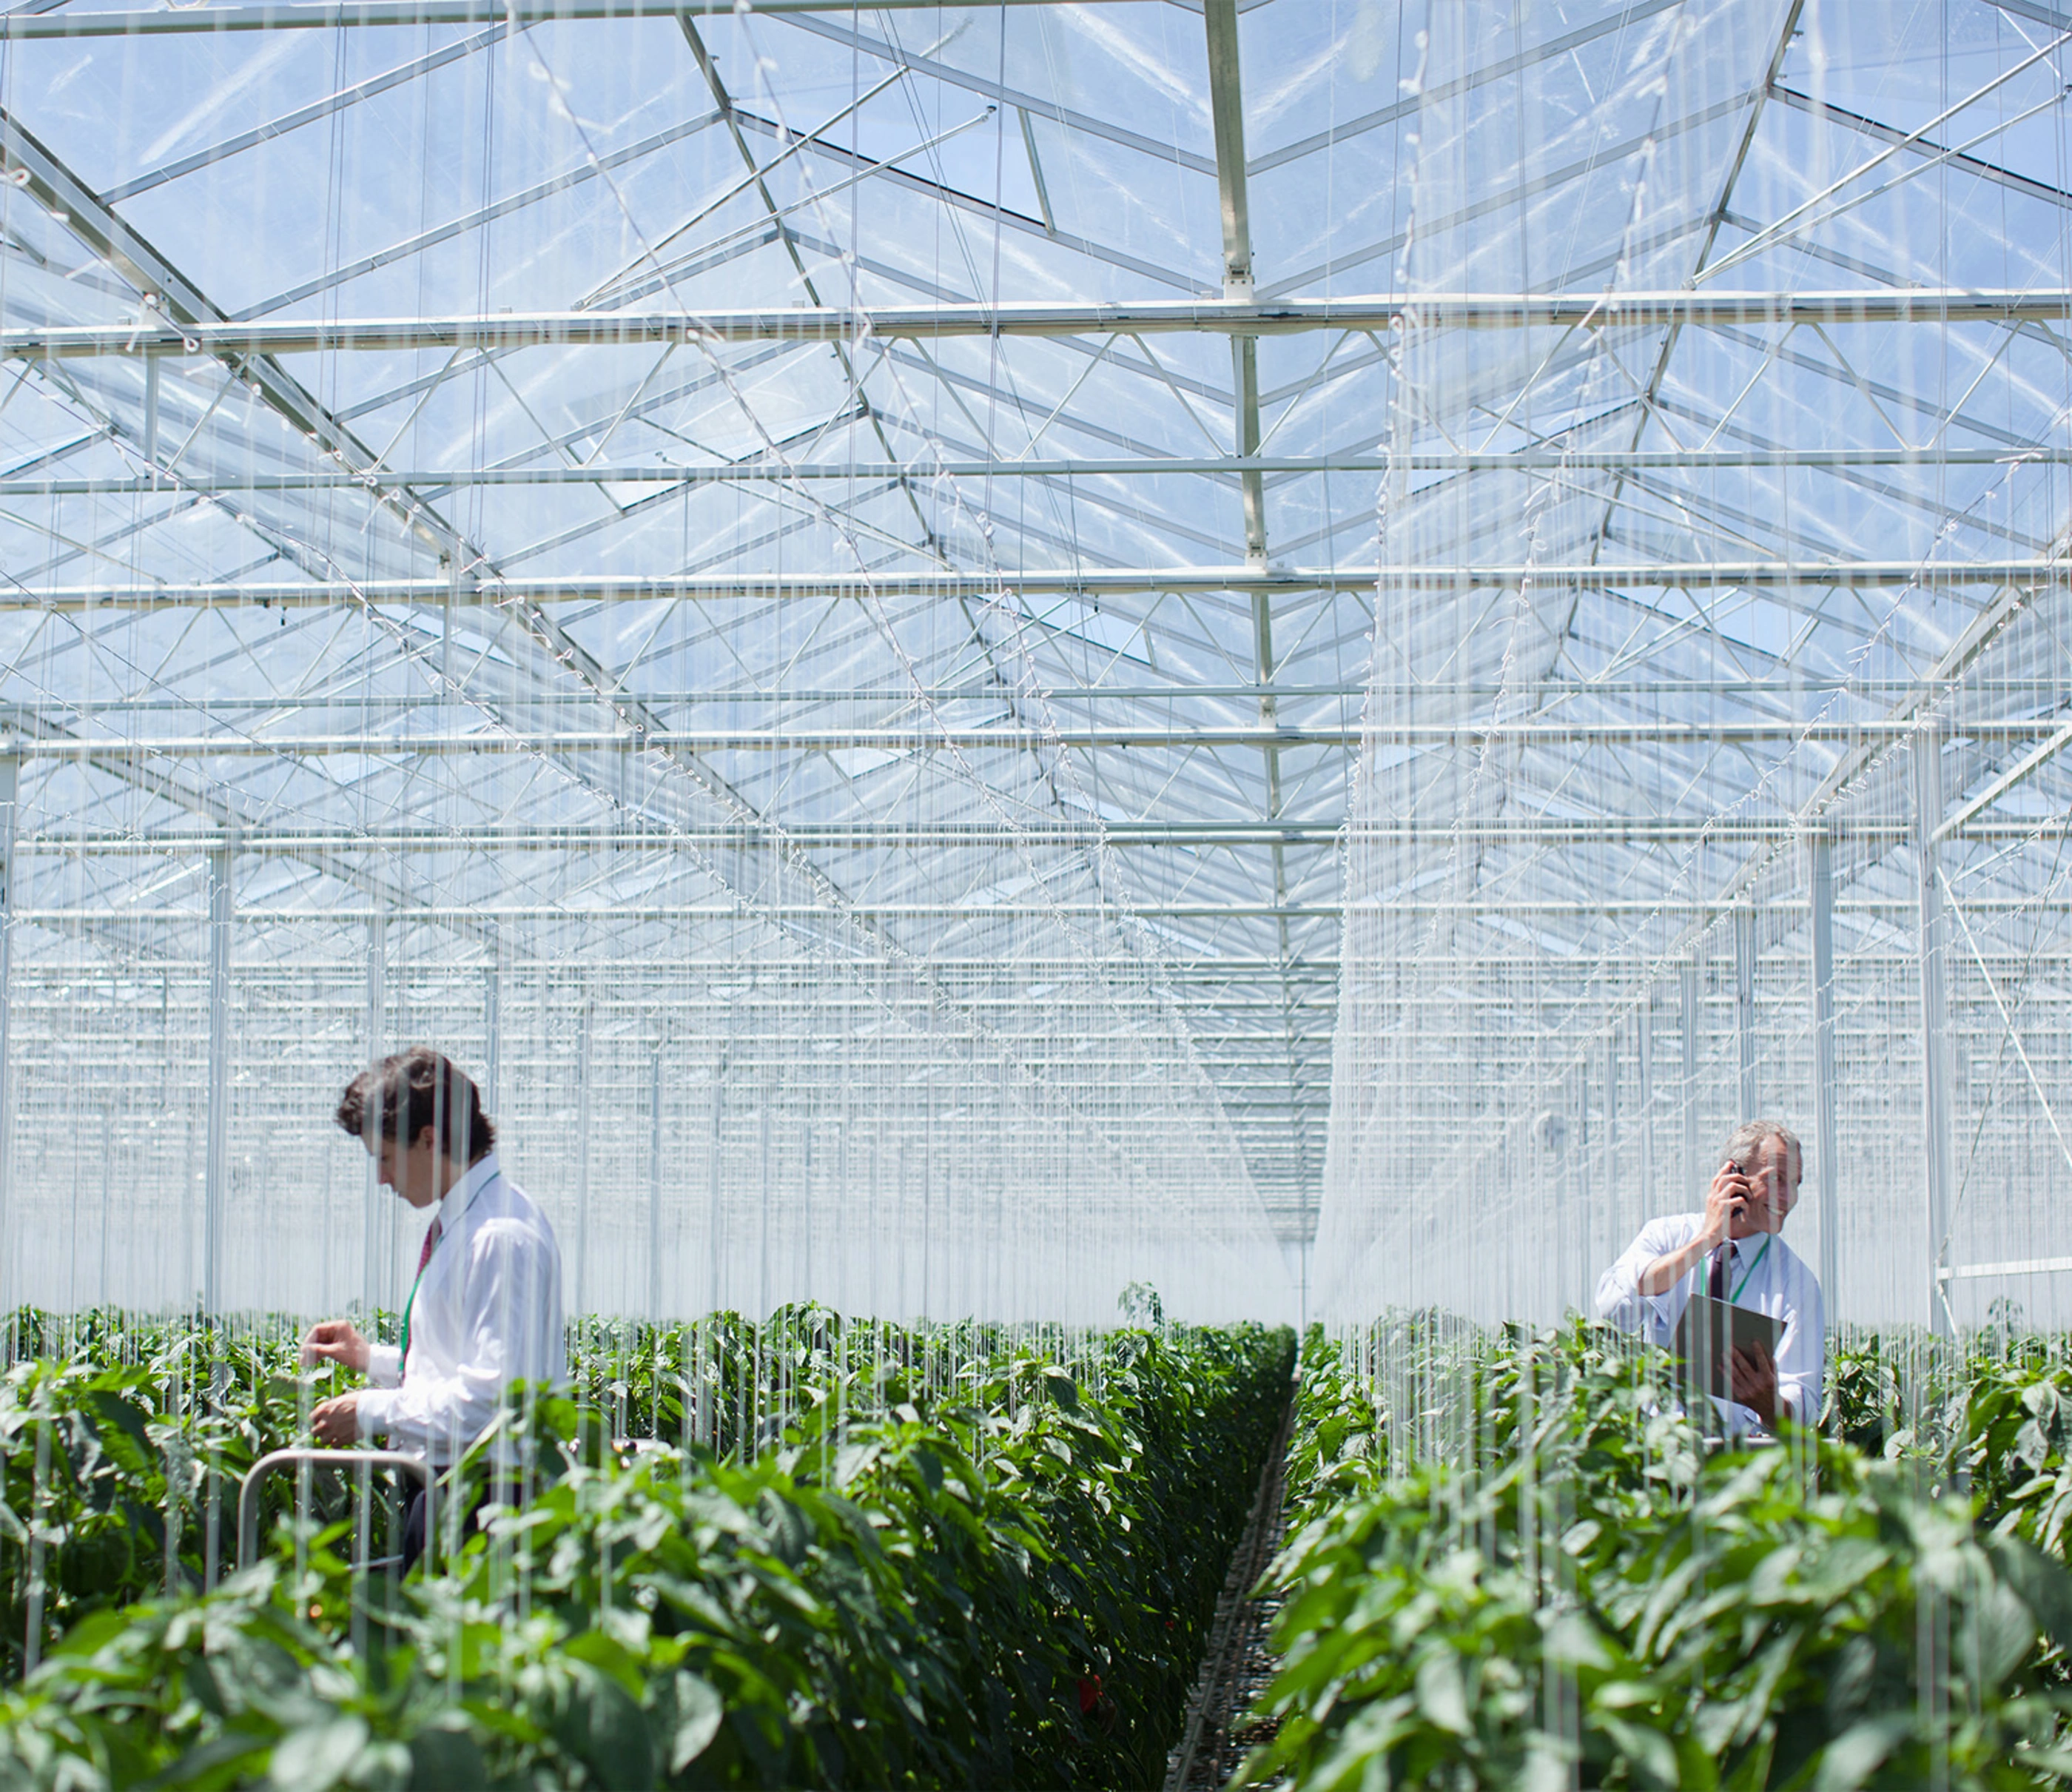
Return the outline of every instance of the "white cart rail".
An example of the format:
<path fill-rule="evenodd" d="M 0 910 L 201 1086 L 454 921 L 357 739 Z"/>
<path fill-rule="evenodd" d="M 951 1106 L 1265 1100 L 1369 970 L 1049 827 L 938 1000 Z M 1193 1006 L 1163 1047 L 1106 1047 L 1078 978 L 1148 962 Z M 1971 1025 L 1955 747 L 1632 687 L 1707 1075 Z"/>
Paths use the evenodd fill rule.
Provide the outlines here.
<path fill-rule="evenodd" d="M 392 1451 L 352 1448 L 285 1448 L 270 1452 L 257 1461 L 242 1478 L 238 1505 L 239 1568 L 249 1567 L 257 1557 L 258 1492 L 266 1478 L 278 1469 L 304 1466 L 372 1469 L 377 1468 L 396 1469 L 415 1476 L 426 1490 L 426 1552 L 429 1560 L 435 1534 L 437 1481 L 426 1463 L 419 1457 Z"/>

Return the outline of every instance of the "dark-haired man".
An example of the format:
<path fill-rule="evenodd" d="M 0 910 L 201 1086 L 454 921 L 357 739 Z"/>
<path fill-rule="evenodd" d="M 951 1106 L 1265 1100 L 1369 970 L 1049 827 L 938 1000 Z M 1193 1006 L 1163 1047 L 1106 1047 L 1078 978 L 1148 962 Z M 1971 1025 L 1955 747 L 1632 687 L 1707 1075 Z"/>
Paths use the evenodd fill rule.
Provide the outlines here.
<path fill-rule="evenodd" d="M 373 1345 L 346 1320 L 314 1324 L 302 1344 L 304 1365 L 332 1360 L 368 1375 L 372 1388 L 325 1400 L 313 1411 L 312 1427 L 319 1443 L 336 1447 L 377 1438 L 443 1468 L 460 1457 L 495 1418 L 506 1390 L 515 1382 L 565 1380 L 560 1254 L 550 1223 L 536 1204 L 499 1168 L 495 1131 L 472 1081 L 441 1053 L 420 1046 L 381 1060 L 352 1080 L 338 1105 L 335 1121 L 375 1158 L 378 1180 L 417 1210 L 434 1210 L 405 1312 L 401 1346 Z M 414 1495 L 405 1527 L 405 1557 L 413 1561 L 423 1543 L 422 1493 Z M 516 1465 L 509 1451 L 498 1446 L 499 1462 Z"/>
<path fill-rule="evenodd" d="M 1601 1278 L 1596 1294 L 1598 1316 L 1614 1325 L 1667 1345 L 1692 1296 L 1702 1291 L 1758 1311 L 1782 1322 L 1775 1354 L 1737 1349 L 1731 1367 L 1734 1399 L 1715 1402 L 1729 1432 L 1738 1433 L 1756 1425 L 1772 1428 L 1782 1414 L 1811 1426 L 1821 1415 L 1824 1362 L 1824 1326 L 1821 1290 L 1811 1269 L 1784 1244 L 1779 1234 L 1797 1201 L 1803 1164 L 1800 1143 L 1789 1128 L 1775 1120 L 1755 1120 L 1738 1127 L 1727 1141 L 1702 1213 L 1666 1216 L 1651 1221 Z"/>

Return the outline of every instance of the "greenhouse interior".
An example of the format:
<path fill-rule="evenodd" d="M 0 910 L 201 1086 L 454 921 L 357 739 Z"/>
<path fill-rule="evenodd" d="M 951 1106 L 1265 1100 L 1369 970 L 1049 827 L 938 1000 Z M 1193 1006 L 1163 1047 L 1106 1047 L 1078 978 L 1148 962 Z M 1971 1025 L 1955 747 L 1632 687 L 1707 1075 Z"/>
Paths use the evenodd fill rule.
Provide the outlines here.
<path fill-rule="evenodd" d="M 0 56 L 0 1788 L 357 1787 L 2032 1787 L 2072 1782 L 2072 6 L 2035 0 L 5 0 Z"/>

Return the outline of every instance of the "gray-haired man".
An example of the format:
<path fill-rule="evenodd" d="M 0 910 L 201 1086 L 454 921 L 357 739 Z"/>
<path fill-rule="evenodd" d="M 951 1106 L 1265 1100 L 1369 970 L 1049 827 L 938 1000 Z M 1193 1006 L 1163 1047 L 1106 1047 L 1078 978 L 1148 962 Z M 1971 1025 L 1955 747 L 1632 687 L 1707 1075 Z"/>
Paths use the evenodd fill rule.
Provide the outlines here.
<path fill-rule="evenodd" d="M 1824 1329 L 1821 1290 L 1811 1269 L 1782 1241 L 1781 1230 L 1797 1201 L 1803 1165 L 1799 1142 L 1788 1127 L 1772 1119 L 1744 1123 L 1729 1139 L 1703 1211 L 1651 1220 L 1599 1281 L 1596 1304 L 1601 1319 L 1663 1345 L 1669 1342 L 1692 1296 L 1701 1291 L 1766 1314 L 1782 1323 L 1774 1359 L 1758 1350 L 1737 1349 L 1733 1363 L 1733 1400 L 1717 1402 L 1730 1431 L 1774 1427 L 1782 1413 L 1808 1425 L 1818 1421 L 1823 1399 Z"/>

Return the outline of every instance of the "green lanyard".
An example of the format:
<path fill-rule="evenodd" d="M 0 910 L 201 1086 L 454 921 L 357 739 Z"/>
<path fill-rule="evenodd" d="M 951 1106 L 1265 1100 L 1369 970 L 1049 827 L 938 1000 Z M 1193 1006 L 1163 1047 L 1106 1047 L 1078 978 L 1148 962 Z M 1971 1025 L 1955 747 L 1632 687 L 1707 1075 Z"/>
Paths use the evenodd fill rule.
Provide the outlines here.
<path fill-rule="evenodd" d="M 1762 1246 L 1744 1273 L 1733 1291 L 1731 1300 L 1737 1303 L 1748 1281 L 1766 1256 L 1771 1241 L 1771 1235 L 1766 1235 Z M 407 1318 L 406 1315 L 405 1337 L 407 1341 Z"/>

